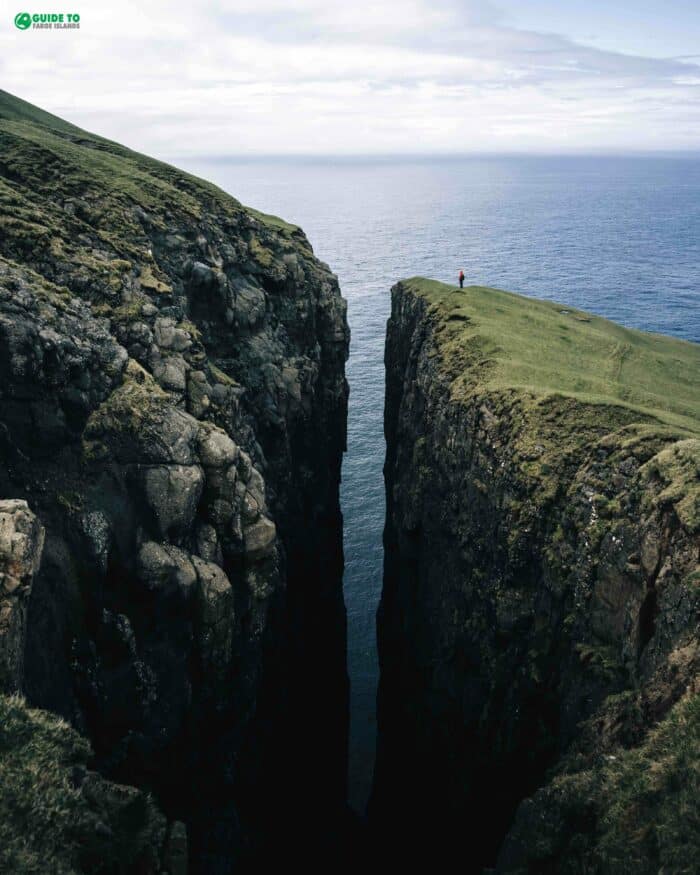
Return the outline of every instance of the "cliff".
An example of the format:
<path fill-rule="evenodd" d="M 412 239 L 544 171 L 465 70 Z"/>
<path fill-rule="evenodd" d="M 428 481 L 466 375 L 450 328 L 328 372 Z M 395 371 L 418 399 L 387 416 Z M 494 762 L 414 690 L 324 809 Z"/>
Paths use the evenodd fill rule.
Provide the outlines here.
<path fill-rule="evenodd" d="M 31 705 L 66 719 L 92 746 L 91 770 L 152 795 L 167 821 L 187 824 L 190 872 L 224 873 L 287 841 L 313 847 L 308 822 L 323 836 L 338 828 L 345 802 L 347 703 L 339 482 L 345 431 L 347 391 L 343 370 L 350 339 L 337 281 L 297 227 L 245 207 L 210 184 L 97 137 L 0 91 L 0 493 L 14 527 L 34 525 L 44 541 L 22 570 L 5 548 L 17 585 L 6 583 L 0 610 L 1 692 L 21 691 Z M 34 722 L 55 739 L 65 725 L 28 710 L 16 720 Z M 85 746 L 66 727 L 65 748 Z"/>
<path fill-rule="evenodd" d="M 415 860 L 466 859 L 467 872 L 492 866 L 498 873 L 686 871 L 698 854 L 697 785 L 700 762 L 699 680 L 700 392 L 700 349 L 697 345 L 627 329 L 571 308 L 484 288 L 458 289 L 416 278 L 394 286 L 386 349 L 386 479 L 385 578 L 378 620 L 380 667 L 378 759 L 370 811 L 376 833 Z"/>

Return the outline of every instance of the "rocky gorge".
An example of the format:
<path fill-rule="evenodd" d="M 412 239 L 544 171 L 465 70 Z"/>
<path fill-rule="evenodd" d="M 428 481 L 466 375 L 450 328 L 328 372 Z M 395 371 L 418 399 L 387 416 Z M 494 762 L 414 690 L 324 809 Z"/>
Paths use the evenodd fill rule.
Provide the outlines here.
<path fill-rule="evenodd" d="M 346 431 L 349 328 L 337 280 L 297 226 L 246 207 L 214 185 L 80 129 L 0 90 L 0 872 L 227 874 L 294 864 L 340 871 L 378 865 L 462 868 L 475 873 L 698 872 L 700 749 L 700 479 L 699 346 L 630 330 L 588 313 L 492 289 L 451 287 L 418 277 L 395 285 L 386 341 L 384 585 L 377 623 L 380 657 L 377 758 L 368 817 L 352 816 L 347 805 L 348 687 L 339 486 Z"/>

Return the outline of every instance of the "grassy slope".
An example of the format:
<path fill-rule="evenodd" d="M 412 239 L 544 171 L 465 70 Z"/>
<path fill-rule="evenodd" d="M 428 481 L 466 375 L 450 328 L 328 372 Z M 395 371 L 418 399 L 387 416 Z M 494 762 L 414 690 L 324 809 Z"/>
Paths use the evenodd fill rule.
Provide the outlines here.
<path fill-rule="evenodd" d="M 161 206 L 183 210 L 196 217 L 200 215 L 202 198 L 214 199 L 219 207 L 235 211 L 244 209 L 252 216 L 279 232 L 290 234 L 298 229 L 279 218 L 244 208 L 234 199 L 212 184 L 197 178 L 169 165 L 128 149 L 118 144 L 87 132 L 0 89 L 0 145 L 6 161 L 11 161 L 20 151 L 22 159 L 27 162 L 35 161 L 43 167 L 54 164 L 65 194 L 80 195 L 86 181 L 97 184 L 104 194 L 111 194 L 117 199 L 141 206 L 148 211 Z M 6 182 L 0 189 L 0 211 L 12 206 Z"/>
<path fill-rule="evenodd" d="M 39 125 L 69 134 L 83 136 L 85 132 L 70 123 L 0 89 L 0 117 L 7 120 L 29 123 L 35 125 Z"/>
<path fill-rule="evenodd" d="M 428 299 L 445 326 L 440 335 L 440 349 L 445 361 L 454 367 L 455 391 L 460 392 L 460 380 L 463 388 L 473 388 L 473 381 L 460 365 L 479 363 L 479 385 L 489 390 L 522 389 L 540 398 L 556 392 L 589 403 L 619 405 L 637 410 L 643 415 L 694 434 L 700 433 L 700 345 L 672 338 L 628 329 L 602 318 L 554 303 L 483 287 L 469 287 L 462 291 L 432 280 L 413 278 L 402 284 Z"/>

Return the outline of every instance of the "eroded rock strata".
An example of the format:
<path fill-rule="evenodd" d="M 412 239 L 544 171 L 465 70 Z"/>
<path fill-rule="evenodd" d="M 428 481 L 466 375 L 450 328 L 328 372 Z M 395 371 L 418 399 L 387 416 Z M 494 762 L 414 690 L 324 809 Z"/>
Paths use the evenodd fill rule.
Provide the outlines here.
<path fill-rule="evenodd" d="M 700 850 L 696 802 L 700 764 L 699 635 L 699 346 L 626 329 L 577 311 L 488 289 L 455 290 L 428 280 L 411 280 L 394 287 L 387 339 L 385 580 L 379 616 L 380 671 L 378 759 L 371 814 L 375 830 L 391 851 L 440 865 L 456 856 L 473 873 L 492 866 L 498 873 L 694 871 Z"/>
<path fill-rule="evenodd" d="M 14 596 L 3 593 L 0 645 L 5 692 L 20 689 L 32 705 L 63 717 L 93 745 L 97 772 L 152 793 L 167 822 L 184 821 L 188 829 L 190 872 L 220 873 L 302 840 L 311 823 L 321 836 L 333 834 L 345 805 L 347 702 L 339 477 L 345 441 L 347 325 L 336 278 L 316 259 L 300 228 L 245 208 L 212 185 L 82 131 L 0 91 L 0 495 L 46 533 L 30 595 L 21 568 Z"/>

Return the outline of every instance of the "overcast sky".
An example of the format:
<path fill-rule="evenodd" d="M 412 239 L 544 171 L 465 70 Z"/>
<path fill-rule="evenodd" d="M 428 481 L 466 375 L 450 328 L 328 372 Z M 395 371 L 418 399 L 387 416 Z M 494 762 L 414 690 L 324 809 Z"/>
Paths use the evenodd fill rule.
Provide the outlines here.
<path fill-rule="evenodd" d="M 700 2 L 694 0 L 364 0 L 211 0 L 184 2 L 180 0 L 80 0 L 64 10 L 81 13 L 80 31 L 19 31 L 13 24 L 17 12 L 62 11 L 61 3 L 34 4 L 29 0 L 0 0 L 0 86 L 84 127 L 161 157 L 244 154 L 335 154 L 520 151 L 559 152 L 700 149 Z"/>

